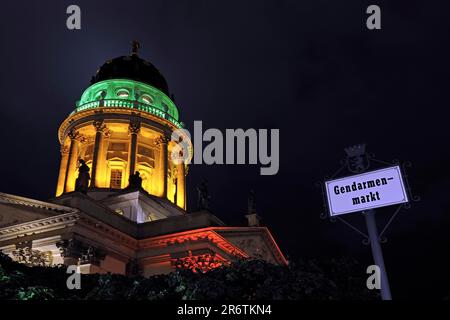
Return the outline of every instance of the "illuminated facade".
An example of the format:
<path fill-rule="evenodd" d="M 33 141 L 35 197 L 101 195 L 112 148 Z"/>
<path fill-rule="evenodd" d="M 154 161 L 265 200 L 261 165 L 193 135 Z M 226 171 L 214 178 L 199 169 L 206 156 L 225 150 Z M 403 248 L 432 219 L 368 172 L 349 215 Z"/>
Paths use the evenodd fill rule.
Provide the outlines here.
<path fill-rule="evenodd" d="M 229 227 L 208 211 L 186 213 L 186 181 L 187 167 L 185 163 L 175 164 L 169 159 L 175 145 L 170 138 L 174 130 L 183 127 L 178 109 L 169 93 L 165 79 L 151 63 L 138 57 L 136 47 L 132 55 L 119 57 L 108 61 L 99 69 L 72 112 L 60 126 L 58 136 L 61 147 L 61 158 L 55 198 L 46 202 L 0 193 L 0 249 L 18 261 L 30 265 L 78 264 L 84 273 L 106 272 L 149 275 L 169 272 L 179 268 L 188 268 L 196 272 L 203 272 L 227 264 L 239 258 L 256 257 L 278 264 L 287 263 L 268 229 L 253 223 L 246 227 Z M 89 168 L 90 181 L 85 193 L 75 189 L 81 159 Z M 128 181 L 135 172 L 139 172 L 142 182 L 141 187 L 132 187 Z"/>
<path fill-rule="evenodd" d="M 129 177 L 137 171 L 141 176 L 143 189 L 152 195 L 168 199 L 181 208 L 186 209 L 185 181 L 186 165 L 182 163 L 175 166 L 169 158 L 174 143 L 169 140 L 173 131 L 182 127 L 178 110 L 174 103 L 164 92 L 153 85 L 131 79 L 108 79 L 112 75 L 108 74 L 96 78 L 91 86 L 87 88 L 77 103 L 76 108 L 62 124 L 59 130 L 59 140 L 61 144 L 61 161 L 56 196 L 75 190 L 75 182 L 78 175 L 78 161 L 82 158 L 91 169 L 90 191 L 125 189 L 128 185 Z M 126 65 L 119 77 L 126 77 L 130 68 L 146 66 L 144 61 L 133 54 L 131 57 L 120 57 L 106 64 Z M 161 75 L 161 81 L 165 82 Z"/>

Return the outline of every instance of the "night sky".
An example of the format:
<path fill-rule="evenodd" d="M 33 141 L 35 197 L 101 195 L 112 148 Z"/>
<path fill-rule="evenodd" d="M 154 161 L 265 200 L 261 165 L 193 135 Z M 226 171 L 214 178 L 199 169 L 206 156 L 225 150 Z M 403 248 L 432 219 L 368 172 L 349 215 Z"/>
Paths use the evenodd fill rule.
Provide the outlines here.
<path fill-rule="evenodd" d="M 340 167 L 344 147 L 363 142 L 380 160 L 410 160 L 414 166 L 408 171 L 413 193 L 422 198 L 408 210 L 402 210 L 387 232 L 388 241 L 383 247 L 393 298 L 442 298 L 450 292 L 450 234 L 446 231 L 450 225 L 449 122 L 449 1 L 325 1 L 321 0 L 225 1 L 84 1 L 18 1 L 2 3 L 0 24 L 1 50 L 1 124 L 0 191 L 44 200 L 54 196 L 60 159 L 57 129 L 71 111 L 97 69 L 108 59 L 131 53 L 130 42 L 135 38 L 141 42 L 140 57 L 150 60 L 166 78 L 187 128 L 191 130 L 194 120 L 203 120 L 203 128 L 280 128 L 280 170 L 276 176 L 259 176 L 259 165 L 192 165 L 188 177 L 188 209 L 196 208 L 196 186 L 204 179 L 208 179 L 212 211 L 229 225 L 244 225 L 248 192 L 252 188 L 256 191 L 258 213 L 272 232 L 284 253 L 294 260 L 299 258 L 353 256 L 365 266 L 372 264 L 370 248 L 361 243 L 362 238 L 342 224 L 319 219 L 323 209 L 321 192 L 314 184 Z M 66 7 L 71 4 L 80 5 L 82 13 L 82 30 L 72 32 L 66 28 Z M 366 9 L 369 4 L 380 4 L 382 15 L 382 30 L 371 31 L 366 28 Z M 376 211 L 380 230 L 396 207 L 390 207 Z M 363 218 L 357 213 L 344 218 L 364 229 Z"/>

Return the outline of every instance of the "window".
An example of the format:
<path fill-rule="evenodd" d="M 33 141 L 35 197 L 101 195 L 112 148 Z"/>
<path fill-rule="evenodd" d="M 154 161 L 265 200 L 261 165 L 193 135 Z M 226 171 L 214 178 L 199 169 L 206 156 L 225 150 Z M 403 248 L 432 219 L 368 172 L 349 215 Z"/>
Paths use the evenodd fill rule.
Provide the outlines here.
<path fill-rule="evenodd" d="M 138 154 L 141 155 L 154 159 L 154 150 L 150 148 L 144 147 L 146 146 L 139 145 L 138 148 Z"/>
<path fill-rule="evenodd" d="M 142 99 L 143 102 L 147 104 L 149 104 L 153 103 L 153 100 L 151 96 L 146 94 L 143 94 L 141 99 Z"/>
<path fill-rule="evenodd" d="M 155 158 L 154 149 L 146 147 L 142 145 L 138 145 L 137 155 L 137 159 L 138 163 L 146 164 L 152 168 L 156 167 L 155 166 L 155 162 L 154 160 Z"/>
<path fill-rule="evenodd" d="M 117 96 L 121 98 L 128 98 L 129 96 L 129 91 L 126 89 L 119 89 L 117 92 Z"/>
<path fill-rule="evenodd" d="M 127 149 L 127 144 L 125 143 L 111 143 L 108 151 L 126 151 Z"/>
<path fill-rule="evenodd" d="M 121 208 L 117 208 L 115 211 L 117 214 L 122 215 L 124 214 L 124 212 Z"/>
<path fill-rule="evenodd" d="M 128 146 L 126 143 L 122 143 L 118 142 L 118 143 L 114 142 L 110 142 L 108 146 L 107 156 L 107 160 L 115 159 L 118 160 L 120 159 L 124 161 L 127 161 L 128 156 Z M 118 168 L 110 168 L 113 169 L 120 169 Z"/>
<path fill-rule="evenodd" d="M 112 169 L 111 171 L 110 184 L 110 188 L 115 189 L 120 189 L 122 184 L 122 170 L 116 169 Z"/>

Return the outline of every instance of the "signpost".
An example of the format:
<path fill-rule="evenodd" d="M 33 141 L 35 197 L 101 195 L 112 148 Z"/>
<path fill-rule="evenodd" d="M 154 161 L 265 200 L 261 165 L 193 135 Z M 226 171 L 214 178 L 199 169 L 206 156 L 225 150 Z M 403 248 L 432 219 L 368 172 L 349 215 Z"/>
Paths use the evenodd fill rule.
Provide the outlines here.
<path fill-rule="evenodd" d="M 392 300 L 389 283 L 384 263 L 384 260 L 381 247 L 379 240 L 379 235 L 377 229 L 375 218 L 375 211 L 371 209 L 365 213 L 365 218 L 369 237 L 371 248 L 372 253 L 375 264 L 380 268 L 381 292 L 381 296 L 383 300 Z"/>
<path fill-rule="evenodd" d="M 409 203 L 408 194 L 408 190 L 405 185 L 400 166 L 393 166 L 383 161 L 372 159 L 365 151 L 365 145 L 357 145 L 346 149 L 347 157 L 344 165 L 352 175 L 340 178 L 327 180 L 321 185 L 325 187 L 326 203 L 330 217 L 339 219 L 354 230 L 363 235 L 368 239 L 371 245 L 372 253 L 375 264 L 380 268 L 381 286 L 381 296 L 383 300 L 390 300 L 392 299 L 384 262 L 380 241 L 382 235 L 397 213 L 398 209 L 391 218 L 380 234 L 378 232 L 375 217 L 375 208 L 383 207 L 400 204 L 399 209 L 403 205 Z M 365 217 L 368 234 L 367 235 L 339 217 L 348 213 L 359 212 L 363 213 Z M 389 165 L 389 166 L 372 171 L 367 171 L 370 166 L 370 160 Z M 336 174 L 342 171 L 343 166 Z M 412 200 L 418 201 L 417 197 Z"/>

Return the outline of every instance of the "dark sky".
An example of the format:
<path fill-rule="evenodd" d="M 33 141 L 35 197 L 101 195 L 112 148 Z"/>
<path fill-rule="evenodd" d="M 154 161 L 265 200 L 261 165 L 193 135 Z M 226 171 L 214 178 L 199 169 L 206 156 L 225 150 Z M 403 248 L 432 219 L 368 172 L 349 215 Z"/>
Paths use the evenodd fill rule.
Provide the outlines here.
<path fill-rule="evenodd" d="M 321 220 L 322 198 L 314 183 L 333 173 L 344 155 L 343 148 L 363 141 L 378 158 L 408 160 L 414 163 L 408 174 L 414 192 L 423 198 L 409 210 L 403 210 L 387 232 L 389 242 L 383 245 L 387 269 L 394 298 L 441 298 L 450 291 L 449 232 L 450 221 L 449 144 L 449 45 L 448 1 L 376 1 L 382 11 L 382 30 L 370 31 L 365 27 L 367 1 L 279 0 L 275 1 L 181 1 L 18 1 L 2 3 L 0 24 L 1 50 L 1 82 L 0 135 L 2 139 L 0 191 L 41 199 L 49 198 L 54 195 L 59 165 L 58 126 L 71 111 L 97 68 L 110 58 L 130 53 L 130 41 L 137 38 L 141 43 L 140 56 L 151 61 L 165 75 L 185 123 L 191 129 L 194 120 L 202 120 L 204 128 L 280 128 L 280 172 L 274 176 L 259 176 L 259 166 L 192 166 L 188 177 L 189 207 L 194 209 L 196 198 L 195 188 L 203 178 L 208 179 L 213 213 L 231 225 L 243 225 L 248 192 L 252 187 L 256 191 L 258 211 L 286 254 L 293 258 L 349 255 L 358 258 L 365 265 L 371 264 L 370 248 L 361 244 L 361 238 L 342 224 Z M 70 32 L 66 27 L 66 6 L 76 3 L 82 9 L 82 30 Z M 395 208 L 378 210 L 377 218 L 381 227 Z M 345 218 L 363 228 L 363 219 L 358 213 Z"/>

